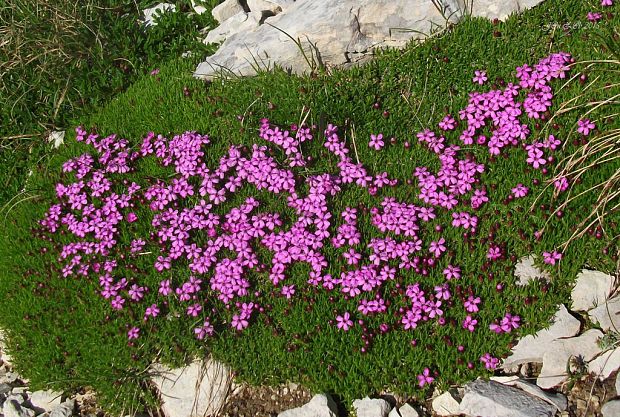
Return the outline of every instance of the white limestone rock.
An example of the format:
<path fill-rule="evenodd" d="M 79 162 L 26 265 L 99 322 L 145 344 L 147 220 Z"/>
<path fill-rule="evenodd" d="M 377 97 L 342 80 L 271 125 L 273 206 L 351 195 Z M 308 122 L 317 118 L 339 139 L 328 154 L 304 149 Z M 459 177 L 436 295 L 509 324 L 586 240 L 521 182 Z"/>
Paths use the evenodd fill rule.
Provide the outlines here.
<path fill-rule="evenodd" d="M 550 280 L 550 276 L 548 272 L 540 270 L 534 263 L 535 261 L 535 255 L 530 255 L 520 259 L 515 266 L 515 276 L 518 278 L 517 285 L 523 286 L 527 285 L 531 281 L 537 279 L 542 279 L 548 281 Z"/>
<path fill-rule="evenodd" d="M 75 403 L 74 399 L 69 401 L 65 402 L 55 406 L 49 414 L 49 417 L 70 417 L 73 413 L 75 407 Z"/>
<path fill-rule="evenodd" d="M 511 369 L 521 364 L 534 362 L 539 363 L 543 362 L 543 356 L 548 351 L 550 343 L 555 340 L 575 336 L 579 331 L 581 326 L 579 321 L 569 313 L 564 305 L 561 305 L 558 311 L 553 318 L 553 324 L 547 329 L 542 330 L 534 335 L 528 335 L 522 338 L 512 350 L 512 355 L 505 359 L 502 365 L 503 369 Z"/>
<path fill-rule="evenodd" d="M 460 412 L 469 416 L 486 417 L 553 417 L 558 409 L 553 405 L 539 398 L 528 394 L 517 388 L 504 385 L 494 381 L 489 381 L 477 380 L 465 385 L 465 392 L 459 408 Z"/>
<path fill-rule="evenodd" d="M 191 0 L 191 4 L 192 8 L 196 14 L 200 15 L 206 12 L 207 10 L 207 8 L 202 5 L 194 0 Z"/>
<path fill-rule="evenodd" d="M 571 309 L 574 311 L 586 311 L 604 303 L 608 298 L 613 290 L 614 286 L 614 278 L 610 275 L 598 271 L 588 270 L 582 270 L 577 276 L 577 281 L 571 293 L 572 303 Z"/>
<path fill-rule="evenodd" d="M 459 407 L 459 402 L 454 398 L 450 392 L 445 392 L 432 400 L 432 408 L 435 413 L 439 416 L 455 416 L 460 414 Z"/>
<path fill-rule="evenodd" d="M 606 403 L 602 406 L 601 411 L 603 417 L 616 417 L 620 416 L 620 400 L 611 400 Z"/>
<path fill-rule="evenodd" d="M 358 55 L 368 59 L 376 47 L 404 47 L 410 39 L 423 37 L 416 31 L 429 34 L 433 27 L 446 25 L 445 19 L 433 4 L 434 0 L 416 0 L 414 7 L 409 0 L 298 0 L 284 11 L 269 19 L 267 23 L 248 33 L 239 32 L 228 37 L 216 53 L 208 58 L 196 68 L 194 76 L 201 78 L 213 78 L 222 67 L 239 75 L 255 75 L 255 61 L 263 62 L 261 66 L 270 68 L 277 64 L 296 73 L 308 72 L 309 68 L 304 56 L 320 56 L 320 60 L 328 67 L 351 64 Z M 456 0 L 440 0 L 452 11 L 456 11 Z M 393 28 L 407 28 L 415 31 L 400 31 Z M 301 43 L 304 54 L 300 51 L 297 40 Z"/>
<path fill-rule="evenodd" d="M 420 417 L 420 415 L 416 409 L 412 406 L 411 405 L 406 403 L 398 409 L 401 417 Z"/>
<path fill-rule="evenodd" d="M 239 75 L 255 75 L 255 61 L 261 62 L 261 67 L 271 68 L 276 64 L 298 74 L 310 71 L 304 55 L 319 57 L 318 61 L 329 68 L 338 66 L 345 67 L 371 59 L 375 49 L 385 47 L 404 47 L 412 39 L 422 39 L 438 28 L 445 27 L 448 20 L 454 24 L 460 20 L 468 8 L 469 0 L 299 0 L 292 2 L 288 0 L 248 0 L 249 8 L 266 10 L 277 14 L 260 27 L 249 32 L 240 31 L 229 36 L 214 55 L 210 56 L 195 69 L 194 76 L 200 78 L 214 78 L 223 69 Z M 474 15 L 489 16 L 504 15 L 538 3 L 543 0 L 524 0 L 505 2 L 494 0 L 483 0 L 484 5 L 474 7 Z M 220 23 L 243 10 L 236 0 L 227 0 L 212 11 Z M 219 14 L 218 7 L 224 10 L 233 9 L 227 14 Z M 296 41 L 301 44 L 302 53 Z"/>
<path fill-rule="evenodd" d="M 363 399 L 359 400 L 353 400 L 353 408 L 355 409 L 357 417 L 387 417 L 391 409 L 392 408 L 388 402 L 382 399 L 370 399 L 368 396 Z"/>
<path fill-rule="evenodd" d="M 226 20 L 220 26 L 208 32 L 207 36 L 203 42 L 206 44 L 223 42 L 225 39 L 233 34 L 240 32 L 247 32 L 259 27 L 262 16 L 261 12 L 254 12 L 246 13 L 242 11 Z"/>
<path fill-rule="evenodd" d="M 174 12 L 176 11 L 176 5 L 169 3 L 160 3 L 155 6 L 143 10 L 144 18 L 144 26 L 149 27 L 157 25 L 156 21 L 156 16 L 161 13 Z"/>
<path fill-rule="evenodd" d="M 589 361 L 602 351 L 597 342 L 599 338 L 603 336 L 603 333 L 596 329 L 590 329 L 579 336 L 566 339 L 556 339 L 546 346 L 547 350 L 543 356 L 543 366 L 535 384 L 544 389 L 550 389 L 564 382 L 568 377 L 566 370 L 570 359 L 578 357 L 582 357 L 585 361 Z"/>
<path fill-rule="evenodd" d="M 56 406 L 61 405 L 61 400 L 62 394 L 51 390 L 41 390 L 35 391 L 29 396 L 29 402 L 34 407 L 30 407 L 41 413 L 50 411 Z"/>
<path fill-rule="evenodd" d="M 4 402 L 2 409 L 2 413 L 4 414 L 4 417 L 35 417 L 35 411 L 24 407 L 17 401 L 13 399 L 9 398 Z"/>
<path fill-rule="evenodd" d="M 617 296 L 598 306 L 588 312 L 590 319 L 594 322 L 599 324 L 603 330 L 608 331 L 620 332 L 620 296 Z"/>
<path fill-rule="evenodd" d="M 535 396 L 553 405 L 561 412 L 567 410 L 568 402 L 566 396 L 561 393 L 552 393 L 544 391 L 539 387 L 516 376 L 501 376 L 497 377 L 493 376 L 490 380 L 501 383 L 505 385 L 512 386 L 520 389 L 531 395 Z"/>
<path fill-rule="evenodd" d="M 477 0 L 473 1 L 467 0 L 459 0 L 460 4 L 468 5 L 467 9 L 472 11 L 472 15 L 483 17 L 490 19 L 498 19 L 502 21 L 506 20 L 511 14 L 531 8 L 539 4 L 543 0 L 511 0 L 507 1 L 489 0 Z"/>
<path fill-rule="evenodd" d="M 237 14 L 245 11 L 241 5 L 238 0 L 226 0 L 212 9 L 211 13 L 214 18 L 217 22 L 222 23 L 233 16 Z"/>
<path fill-rule="evenodd" d="M 251 11 L 260 11 L 258 12 L 266 11 L 271 13 L 274 15 L 278 14 L 295 3 L 295 0 L 247 0 L 247 5 Z"/>
<path fill-rule="evenodd" d="M 620 347 L 615 349 L 606 351 L 588 363 L 588 371 L 598 377 L 601 381 L 609 377 L 612 373 L 620 368 Z"/>
<path fill-rule="evenodd" d="M 402 417 L 397 408 L 398 407 L 394 407 L 389 413 L 387 417 Z"/>
<path fill-rule="evenodd" d="M 326 394 L 317 394 L 307 403 L 301 407 L 296 408 L 279 413 L 277 417 L 337 417 L 337 406 L 331 397 Z"/>
<path fill-rule="evenodd" d="M 162 405 L 161 407 L 166 417 L 200 417 L 206 415 L 216 415 L 222 408 L 229 392 L 232 378 L 231 370 L 225 365 L 211 359 L 201 361 L 195 361 L 191 364 L 182 368 L 171 369 L 161 364 L 155 364 L 151 366 L 153 382 L 160 393 Z"/>

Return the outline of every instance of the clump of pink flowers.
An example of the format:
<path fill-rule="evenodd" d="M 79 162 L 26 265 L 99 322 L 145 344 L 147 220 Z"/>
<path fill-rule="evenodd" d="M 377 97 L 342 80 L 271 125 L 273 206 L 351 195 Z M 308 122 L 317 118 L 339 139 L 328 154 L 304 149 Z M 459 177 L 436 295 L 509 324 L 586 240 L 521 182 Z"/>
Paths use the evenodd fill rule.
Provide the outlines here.
<path fill-rule="evenodd" d="M 171 305 L 180 306 L 178 315 L 193 323 L 187 327 L 198 341 L 214 336 L 222 327 L 241 333 L 269 309 L 253 278 L 259 274 L 282 302 L 291 303 L 313 291 L 329 291 L 340 300 L 355 300 L 347 312 L 332 315 L 331 325 L 349 335 L 366 326 L 364 320 L 384 314 L 378 333 L 383 334 L 395 330 L 413 332 L 422 325 L 448 326 L 455 312 L 463 314 L 455 326 L 468 333 L 508 333 L 520 327 L 521 317 L 509 313 L 489 324 L 478 314 L 485 303 L 473 291 L 463 292 L 460 282 L 473 278 L 463 265 L 457 265 L 450 253 L 455 246 L 443 229 L 449 227 L 468 238 L 477 235 L 483 217 L 477 211 L 490 201 L 490 194 L 480 180 L 488 168 L 460 147 L 481 146 L 494 158 L 510 147 L 524 149 L 527 164 L 536 169 L 544 167 L 561 142 L 551 135 L 543 141 L 528 141 L 531 129 L 519 118 L 539 119 L 552 105 L 551 79 L 565 78 L 571 57 L 564 52 L 541 59 L 537 65 L 517 67 L 517 83 L 485 93 L 471 92 L 467 106 L 458 112 L 459 122 L 449 113 L 437 125 L 444 134 L 426 128 L 415 134 L 418 142 L 438 159 L 435 167 L 419 166 L 411 173 L 411 189 L 419 202 L 399 200 L 386 191 L 402 182 L 379 169 L 374 171 L 353 158 L 337 126 L 329 124 L 322 133 L 321 145 L 336 162 L 334 172 L 308 173 L 304 143 L 319 141 L 316 130 L 308 126 L 295 126 L 288 130 L 272 125 L 268 119 L 261 119 L 258 136 L 264 144 L 230 145 L 215 166 L 207 166 L 210 138 L 192 131 L 168 138 L 150 131 L 136 148 L 114 134 L 104 138 L 77 127 L 77 140 L 92 146 L 96 152 L 68 160 L 62 170 L 74 177 L 74 182 L 56 185 L 57 204 L 52 205 L 39 225 L 49 234 L 66 233 L 76 241 L 62 245 L 58 258 L 64 277 L 97 277 L 100 293 L 113 310 L 135 309 L 141 325 L 167 317 Z M 174 173 L 168 179 L 142 178 L 140 183 L 129 180 L 141 162 L 149 158 Z M 336 212 L 333 204 L 347 188 L 376 198 L 374 207 L 347 206 Z M 237 191 L 249 186 L 286 204 L 289 214 L 268 211 L 269 203 L 254 196 L 235 201 Z M 152 288 L 126 272 L 139 259 L 147 259 L 158 279 Z M 506 246 L 492 238 L 484 245 L 487 264 L 496 264 L 506 257 Z M 369 148 L 380 151 L 385 145 L 382 133 L 370 135 Z M 515 184 L 510 198 L 525 198 L 531 189 L 521 183 Z M 459 145 L 448 143 L 447 134 L 463 124 Z M 487 369 L 495 369 L 499 360 L 487 353 L 479 359 Z M 435 381 L 428 367 L 418 377 L 420 388 Z M 588 120 L 579 120 L 579 132 L 586 136 L 595 126 Z M 561 259 L 560 253 L 544 253 L 545 263 L 554 264 Z M 482 86 L 488 79 L 485 71 L 477 70 L 473 81 Z M 142 337 L 138 323 L 126 332 L 129 339 Z M 387 297 L 385 289 L 394 286 L 401 305 Z M 149 233 L 138 237 L 137 224 L 150 225 Z M 555 185 L 561 192 L 569 186 L 567 178 Z M 293 275 L 297 264 L 304 265 L 304 276 Z M 428 275 L 439 281 L 430 286 L 421 281 Z M 283 164 L 274 155 L 274 149 L 281 151 Z M 340 265 L 330 256 L 334 252 L 342 261 Z M 442 224 L 438 219 L 445 214 L 450 220 Z M 521 90 L 526 94 L 523 102 L 517 101 Z M 377 235 L 367 239 L 368 227 Z"/>

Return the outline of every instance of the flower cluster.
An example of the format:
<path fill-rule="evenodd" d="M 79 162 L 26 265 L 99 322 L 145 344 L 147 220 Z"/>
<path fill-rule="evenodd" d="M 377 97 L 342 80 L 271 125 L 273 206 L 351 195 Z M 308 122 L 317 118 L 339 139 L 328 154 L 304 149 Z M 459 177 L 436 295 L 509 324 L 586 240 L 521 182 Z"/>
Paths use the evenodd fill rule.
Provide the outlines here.
<path fill-rule="evenodd" d="M 346 332 L 373 316 L 391 317 L 378 326 L 381 334 L 397 329 L 412 331 L 427 322 L 443 327 L 455 314 L 461 316 L 454 326 L 468 332 L 508 333 L 520 326 L 521 317 L 509 313 L 489 325 L 478 315 L 483 301 L 471 288 L 465 292 L 457 283 L 465 277 L 461 266 L 452 264 L 451 243 L 443 233 L 443 226 L 461 229 L 463 236 L 475 236 L 482 220 L 472 213 L 490 200 L 480 178 L 487 167 L 429 128 L 417 133 L 418 141 L 439 159 L 438 171 L 419 165 L 412 174 L 418 184 L 408 183 L 419 198 L 419 205 L 389 197 L 378 198 L 376 207 L 347 206 L 338 214 L 331 204 L 348 188 L 375 196 L 381 189 L 401 184 L 386 172 L 373 173 L 361 163 L 353 161 L 336 125 L 327 125 L 322 146 L 337 158 L 337 172 L 296 175 L 294 169 L 304 167 L 310 159 L 303 156 L 302 143 L 315 140 L 316 130 L 307 126 L 293 126 L 284 131 L 262 118 L 258 137 L 285 153 L 288 167 L 284 168 L 273 158 L 273 148 L 255 143 L 250 147 L 231 145 L 214 168 L 206 164 L 209 137 L 188 131 L 171 139 L 150 132 L 134 150 L 127 141 L 113 135 L 103 138 L 77 127 L 77 139 L 93 146 L 97 155 L 85 154 L 64 163 L 63 172 L 74 173 L 75 182 L 56 185 L 57 204 L 53 204 L 39 224 L 48 234 L 67 233 L 76 241 L 62 245 L 58 258 L 64 277 L 97 277 L 100 293 L 113 310 L 138 310 L 141 324 L 165 317 L 173 304 L 192 324 L 193 336 L 201 341 L 225 326 L 237 332 L 245 330 L 260 314 L 269 314 L 255 277 L 263 277 L 275 296 L 292 301 L 310 291 L 330 291 L 358 305 L 335 316 L 335 327 Z M 464 146 L 485 146 L 492 156 L 499 155 L 506 146 L 522 146 L 528 154 L 527 163 L 538 169 L 550 161 L 545 153 L 557 150 L 561 142 L 553 136 L 527 144 L 530 130 L 519 116 L 537 119 L 550 107 L 553 96 L 549 81 L 565 77 L 571 57 L 559 52 L 541 60 L 537 65 L 517 67 L 518 84 L 508 84 L 505 89 L 471 93 L 467 107 L 457 113 L 466 126 L 459 138 Z M 140 184 L 127 179 L 147 157 L 175 172 L 167 180 L 143 178 Z M 252 197 L 237 201 L 234 194 L 248 185 L 278 198 L 294 215 L 268 211 L 266 202 Z M 151 288 L 137 279 L 135 259 L 149 259 L 158 282 Z M 506 257 L 506 247 L 490 238 L 486 255 L 488 265 Z M 402 275 L 427 277 L 437 268 L 438 281 L 427 287 L 413 279 L 403 280 Z M 448 113 L 437 126 L 444 132 L 454 131 L 458 122 Z M 386 296 L 387 283 L 394 283 L 401 295 L 400 304 Z M 518 182 L 509 198 L 525 198 L 530 188 Z M 384 145 L 383 134 L 371 135 L 369 146 L 379 151 Z M 487 369 L 494 369 L 499 361 L 488 353 L 480 359 Z M 418 377 L 420 387 L 434 382 L 428 367 Z M 559 252 L 544 252 L 545 263 L 554 264 L 562 258 Z M 579 129 L 584 136 L 596 127 L 588 120 L 580 120 Z M 379 237 L 366 238 L 362 232 L 367 219 Z M 307 266 L 307 275 L 291 277 L 295 264 Z M 128 339 L 140 338 L 139 323 L 127 332 Z M 485 71 L 476 71 L 475 83 L 484 84 L 487 78 Z M 340 266 L 328 255 L 336 251 L 344 262 Z M 569 187 L 566 177 L 555 185 L 560 191 Z M 140 236 L 138 225 L 149 225 L 149 232 Z M 519 90 L 525 90 L 525 101 L 517 102 Z M 437 217 L 446 215 L 449 224 L 439 224 Z M 482 131 L 485 126 L 492 132 L 488 138 Z"/>

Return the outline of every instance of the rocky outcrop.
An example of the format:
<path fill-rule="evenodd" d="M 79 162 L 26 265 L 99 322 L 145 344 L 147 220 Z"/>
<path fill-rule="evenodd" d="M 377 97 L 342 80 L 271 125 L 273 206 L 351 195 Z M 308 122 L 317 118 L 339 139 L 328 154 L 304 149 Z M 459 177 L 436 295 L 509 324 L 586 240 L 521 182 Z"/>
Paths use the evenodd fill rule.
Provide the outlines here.
<path fill-rule="evenodd" d="M 240 75 L 254 75 L 258 69 L 272 68 L 275 64 L 296 73 L 307 72 L 318 66 L 333 67 L 337 66 L 344 67 L 369 60 L 377 48 L 390 47 L 404 47 L 410 40 L 424 38 L 432 33 L 460 20 L 464 14 L 503 19 L 510 14 L 538 4 L 541 0 L 513 0 L 508 2 L 493 0 L 474 2 L 473 9 L 467 6 L 473 2 L 462 0 L 252 0 L 240 2 L 236 0 L 227 0 L 214 9 L 213 14 L 223 27 L 214 29 L 218 36 L 212 35 L 205 39 L 207 43 L 224 41 L 217 52 L 198 65 L 194 77 L 208 78 L 229 73 Z M 239 24 L 227 24 L 227 18 L 245 22 L 256 20 L 247 13 L 260 13 L 259 25 Z"/>

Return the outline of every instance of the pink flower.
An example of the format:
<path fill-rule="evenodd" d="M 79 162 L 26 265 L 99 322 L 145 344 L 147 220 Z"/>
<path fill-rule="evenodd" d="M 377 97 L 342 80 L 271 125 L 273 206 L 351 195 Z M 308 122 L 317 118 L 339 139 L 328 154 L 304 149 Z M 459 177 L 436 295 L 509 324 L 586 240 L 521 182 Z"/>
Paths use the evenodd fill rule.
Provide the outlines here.
<path fill-rule="evenodd" d="M 429 368 L 424 368 L 423 373 L 418 375 L 417 378 L 419 382 L 419 386 L 422 388 L 423 386 L 427 384 L 431 384 L 434 380 L 434 378 L 430 376 L 430 372 Z"/>
<path fill-rule="evenodd" d="M 516 198 L 520 198 L 526 196 L 528 193 L 529 189 L 522 184 L 518 183 L 516 187 L 511 190 L 513 194 Z"/>
<path fill-rule="evenodd" d="M 464 303 L 464 306 L 467 311 L 471 313 L 478 312 L 479 310 L 478 305 L 481 301 L 480 297 L 475 297 L 471 295 L 470 295 Z"/>
<path fill-rule="evenodd" d="M 543 257 L 544 263 L 551 265 L 554 265 L 562 259 L 562 254 L 556 251 L 552 251 L 554 252 L 543 252 Z"/>
<path fill-rule="evenodd" d="M 554 187 L 561 192 L 565 191 L 569 187 L 569 183 L 566 177 L 562 177 L 554 181 Z"/>
<path fill-rule="evenodd" d="M 195 337 L 199 340 L 203 340 L 207 335 L 211 337 L 214 333 L 214 327 L 210 324 L 209 320 L 205 321 L 203 325 L 197 328 L 194 328 Z"/>
<path fill-rule="evenodd" d="M 148 317 L 156 317 L 159 315 L 160 311 L 160 310 L 157 305 L 158 304 L 153 304 L 145 310 L 144 319 L 146 321 Z"/>
<path fill-rule="evenodd" d="M 281 290 L 281 294 L 283 295 L 288 299 L 292 298 L 292 297 L 295 293 L 295 285 L 285 286 L 287 285 L 283 286 Z"/>
<path fill-rule="evenodd" d="M 601 0 L 601 6 L 605 7 L 609 7 L 613 5 L 613 0 Z"/>
<path fill-rule="evenodd" d="M 484 363 L 486 369 L 493 370 L 499 365 L 499 359 L 491 356 L 489 353 L 485 353 L 480 359 L 480 361 Z"/>
<path fill-rule="evenodd" d="M 482 85 L 488 80 L 486 72 L 482 70 L 477 70 L 475 71 L 475 75 L 473 78 L 473 82 Z"/>
<path fill-rule="evenodd" d="M 491 260 L 495 260 L 501 257 L 502 253 L 501 249 L 497 246 L 494 245 L 489 248 L 486 258 Z"/>
<path fill-rule="evenodd" d="M 577 131 L 585 136 L 589 135 L 590 132 L 596 128 L 596 125 L 588 119 L 582 119 L 578 120 L 578 127 Z"/>
<path fill-rule="evenodd" d="M 602 19 L 602 14 L 597 12 L 589 12 L 587 15 L 587 19 L 592 22 L 597 22 Z"/>
<path fill-rule="evenodd" d="M 446 247 L 444 246 L 445 242 L 445 238 L 440 238 L 440 240 L 438 241 L 433 241 L 430 243 L 429 250 L 436 258 L 440 256 L 442 253 L 446 251 Z"/>
<path fill-rule="evenodd" d="M 353 326 L 353 321 L 349 319 L 351 318 L 350 313 L 346 312 L 341 316 L 337 316 L 336 318 L 337 324 L 337 328 L 342 330 L 347 331 Z"/>
<path fill-rule="evenodd" d="M 474 319 L 469 315 L 468 314 L 462 324 L 462 327 L 472 332 L 475 330 L 475 327 L 478 322 L 476 319 Z"/>
<path fill-rule="evenodd" d="M 150 72 L 151 77 L 152 76 L 153 76 L 157 75 L 160 71 L 160 69 L 158 68 L 154 69 Z"/>
<path fill-rule="evenodd" d="M 139 336 L 140 329 L 137 327 L 133 327 L 127 332 L 128 339 L 137 339 Z"/>
<path fill-rule="evenodd" d="M 132 223 L 136 221 L 138 219 L 136 214 L 132 212 L 131 212 L 127 214 L 126 219 L 128 223 Z"/>
<path fill-rule="evenodd" d="M 383 135 L 381 134 L 376 135 L 372 134 L 371 135 L 371 139 L 369 142 L 369 147 L 378 150 L 382 149 L 384 145 L 383 139 Z"/>

